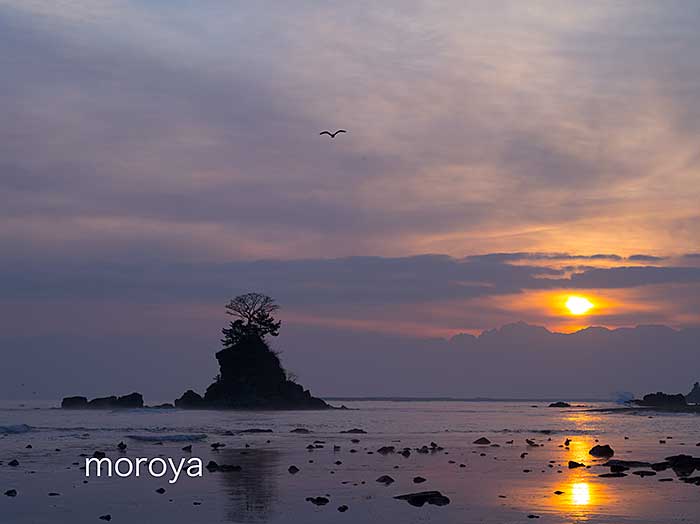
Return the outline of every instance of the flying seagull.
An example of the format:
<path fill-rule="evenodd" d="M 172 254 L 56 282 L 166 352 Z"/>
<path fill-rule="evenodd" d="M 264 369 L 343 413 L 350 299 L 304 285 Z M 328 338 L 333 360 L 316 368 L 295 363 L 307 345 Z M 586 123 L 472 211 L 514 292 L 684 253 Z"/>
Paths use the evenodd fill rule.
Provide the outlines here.
<path fill-rule="evenodd" d="M 343 129 L 340 129 L 332 133 L 329 131 L 323 131 L 318 134 L 321 135 L 328 135 L 332 138 L 334 139 L 338 133 L 347 133 L 347 131 Z"/>

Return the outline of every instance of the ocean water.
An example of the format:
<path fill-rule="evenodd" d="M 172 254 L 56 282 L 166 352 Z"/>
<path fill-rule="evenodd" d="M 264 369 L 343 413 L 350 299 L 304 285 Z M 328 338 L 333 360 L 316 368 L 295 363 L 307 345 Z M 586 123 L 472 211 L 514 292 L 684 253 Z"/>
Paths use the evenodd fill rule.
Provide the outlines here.
<path fill-rule="evenodd" d="M 569 409 L 549 408 L 541 402 L 397 401 L 343 401 L 351 410 L 320 411 L 242 412 L 157 410 L 95 411 L 64 411 L 39 402 L 5 402 L 0 405 L 0 493 L 16 488 L 17 497 L 0 496 L 0 523 L 95 523 L 100 515 L 111 514 L 112 522 L 187 523 L 378 522 L 501 523 L 515 522 L 700 523 L 700 487 L 681 482 L 671 469 L 648 477 L 601 478 L 597 475 L 609 471 L 587 452 L 597 443 L 612 445 L 617 459 L 657 462 L 672 454 L 700 455 L 700 418 L 694 415 L 598 412 L 612 404 L 580 403 Z M 154 457 L 191 458 L 242 466 L 239 472 L 205 472 L 202 478 L 182 477 L 173 485 L 166 478 L 85 478 L 83 454 L 91 455 L 97 449 L 112 457 Z M 450 499 L 449 505 L 415 507 L 393 496 L 425 490 L 438 490 Z M 414 450 L 408 458 L 396 454 L 380 455 L 375 450 L 387 445 Z M 434 442 L 443 450 L 419 454 L 415 449 Z M 305 500 L 319 495 L 331 501 L 320 507 Z M 381 475 L 390 475 L 396 482 L 386 486 L 375 481 Z M 474 440 L 483 436 L 499 447 L 474 445 Z M 568 460 L 586 463 L 588 468 L 568 469 Z M 362 428 L 367 434 L 340 433 L 351 428 Z M 289 432 L 299 426 L 310 430 L 310 435 Z M 121 454 L 115 446 L 123 440 L 129 447 Z M 269 429 L 272 433 L 243 433 L 253 429 Z M 291 464 L 301 469 L 295 476 L 287 471 Z M 215 441 L 226 445 L 217 451 L 209 446 Z M 21 462 L 16 468 L 7 465 L 12 458 Z M 413 483 L 415 476 L 425 477 L 425 483 Z M 336 509 L 343 504 L 349 507 L 343 514 Z M 191 455 L 181 448 L 192 443 Z M 572 439 L 569 448 L 562 447 L 566 438 Z M 306 450 L 316 440 L 320 448 Z M 530 446 L 525 439 L 534 440 L 539 446 Z"/>

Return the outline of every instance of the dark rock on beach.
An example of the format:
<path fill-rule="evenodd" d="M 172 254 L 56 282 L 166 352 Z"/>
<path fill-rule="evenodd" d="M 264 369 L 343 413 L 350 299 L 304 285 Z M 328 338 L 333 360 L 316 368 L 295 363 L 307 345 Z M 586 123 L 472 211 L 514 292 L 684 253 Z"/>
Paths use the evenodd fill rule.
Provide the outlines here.
<path fill-rule="evenodd" d="M 65 409 L 79 409 L 88 407 L 88 398 L 81 396 L 73 396 L 71 397 L 66 397 L 62 399 L 61 407 Z"/>
<path fill-rule="evenodd" d="M 695 382 L 692 389 L 685 397 L 686 402 L 692 404 L 700 404 L 700 383 Z"/>
<path fill-rule="evenodd" d="M 599 458 L 604 458 L 613 456 L 615 452 L 609 445 L 595 445 L 589 452 L 590 455 Z"/>
<path fill-rule="evenodd" d="M 383 475 L 376 479 L 376 482 L 381 483 L 387 486 L 395 482 L 395 480 L 391 477 L 387 475 Z"/>
<path fill-rule="evenodd" d="M 438 491 L 427 491 L 423 492 L 419 492 L 396 496 L 394 498 L 398 500 L 405 500 L 411 505 L 417 507 L 421 507 L 427 503 L 427 504 L 439 506 L 444 506 L 450 503 L 450 499 Z"/>
<path fill-rule="evenodd" d="M 322 496 L 318 496 L 316 497 L 307 497 L 305 500 L 315 505 L 322 506 L 327 504 L 330 502 L 328 498 Z"/>
<path fill-rule="evenodd" d="M 203 397 L 194 391 L 190 389 L 185 392 L 182 396 L 174 401 L 175 407 L 182 409 L 201 409 L 205 407 L 205 403 Z"/>
<path fill-rule="evenodd" d="M 687 402 L 685 396 L 681 394 L 668 394 L 661 392 L 654 393 L 645 395 L 642 400 L 636 400 L 635 403 L 641 406 L 654 407 L 683 407 L 687 406 Z"/>
<path fill-rule="evenodd" d="M 81 396 L 65 397 L 60 404 L 63 409 L 123 409 L 144 408 L 144 402 L 141 394 L 134 392 L 120 397 L 114 396 L 95 398 L 89 401 L 85 397 Z"/>
<path fill-rule="evenodd" d="M 349 430 L 341 430 L 340 433 L 343 434 L 364 434 L 368 433 L 365 430 L 357 428 L 353 428 Z"/>

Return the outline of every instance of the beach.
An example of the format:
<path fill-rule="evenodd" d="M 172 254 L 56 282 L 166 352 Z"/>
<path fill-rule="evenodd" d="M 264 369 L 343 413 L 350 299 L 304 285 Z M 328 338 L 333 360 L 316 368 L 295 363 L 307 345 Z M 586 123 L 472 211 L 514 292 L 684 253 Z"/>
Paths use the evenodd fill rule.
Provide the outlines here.
<path fill-rule="evenodd" d="M 700 435 L 695 414 L 644 414 L 592 411 L 615 406 L 607 403 L 573 402 L 572 408 L 551 408 L 543 401 L 496 402 L 438 401 L 343 401 L 351 410 L 259 412 L 158 410 L 76 411 L 53 409 L 50 402 L 4 402 L 0 411 L 0 492 L 16 489 L 16 496 L 0 496 L 2 523 L 100 522 L 99 517 L 109 515 L 112 522 L 192 523 L 197 522 L 426 522 L 624 522 L 628 523 L 695 522 L 700 511 L 699 487 L 681 482 L 671 468 L 644 479 L 629 470 L 624 478 L 600 478 L 611 469 L 601 466 L 608 459 L 591 457 L 589 451 L 595 444 L 609 444 L 615 451 L 614 459 L 658 462 L 671 455 L 696 453 Z M 110 457 L 170 457 L 174 459 L 198 457 L 204 462 L 240 466 L 240 471 L 204 471 L 201 478 L 180 477 L 176 483 L 146 475 L 138 478 L 87 478 L 81 467 L 98 450 Z M 393 497 L 432 489 L 449 498 L 449 504 L 415 506 Z M 329 499 L 325 506 L 306 500 L 317 496 Z M 392 478 L 391 484 L 376 482 L 384 474 Z M 591 467 L 568 468 L 569 460 Z M 396 452 L 378 453 L 385 446 L 393 446 Z M 473 444 L 483 436 L 490 444 Z M 128 447 L 122 452 L 116 448 L 120 441 Z M 409 457 L 397 453 L 410 447 Z M 367 432 L 342 433 L 354 429 Z M 192 452 L 181 449 L 192 444 Z M 300 470 L 290 474 L 291 465 Z M 213 443 L 224 444 L 216 451 Z"/>

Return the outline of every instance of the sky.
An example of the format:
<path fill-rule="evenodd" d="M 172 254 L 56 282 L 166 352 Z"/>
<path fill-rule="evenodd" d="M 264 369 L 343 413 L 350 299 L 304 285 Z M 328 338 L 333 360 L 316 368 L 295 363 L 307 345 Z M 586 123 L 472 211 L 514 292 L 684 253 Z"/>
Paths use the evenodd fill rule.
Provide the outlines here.
<path fill-rule="evenodd" d="M 351 350 L 340 343 L 353 337 L 404 337 L 411 342 L 473 334 L 521 321 L 568 334 L 591 325 L 616 328 L 659 323 L 680 331 L 700 326 L 700 62 L 700 5 L 694 1 L 342 1 L 0 0 L 0 332 L 1 348 L 19 356 L 23 347 L 47 347 L 36 340 L 55 341 L 62 350 L 36 349 L 48 359 L 75 354 L 81 369 L 100 370 L 101 354 L 141 347 L 145 356 L 172 337 L 198 346 L 198 356 L 215 350 L 227 300 L 239 292 L 262 291 L 278 299 L 290 346 L 314 346 L 320 329 L 338 343 L 337 354 Z M 570 295 L 587 297 L 595 306 L 587 315 L 574 316 L 563 306 Z M 180 374 L 195 364 L 182 344 L 170 358 Z M 310 376 L 326 376 L 331 365 L 310 362 Z M 319 131 L 348 129 L 333 141 Z M 93 347 L 108 339 L 110 349 Z"/>

